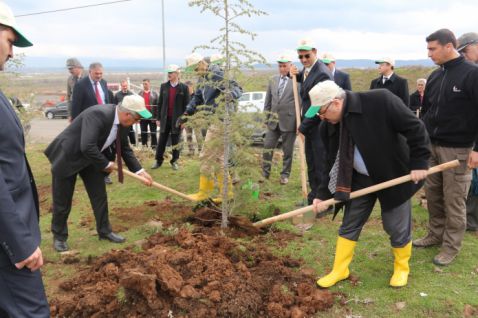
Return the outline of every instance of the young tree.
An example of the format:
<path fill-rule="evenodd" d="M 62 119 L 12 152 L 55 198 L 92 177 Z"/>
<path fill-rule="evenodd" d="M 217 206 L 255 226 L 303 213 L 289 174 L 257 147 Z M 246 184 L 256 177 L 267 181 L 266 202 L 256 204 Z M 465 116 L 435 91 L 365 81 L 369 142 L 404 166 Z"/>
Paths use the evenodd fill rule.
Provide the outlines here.
<path fill-rule="evenodd" d="M 228 224 L 228 218 L 232 208 L 229 199 L 230 184 L 228 181 L 231 170 L 231 162 L 234 161 L 233 148 L 235 152 L 240 142 L 235 141 L 233 130 L 235 120 L 237 105 L 237 100 L 232 99 L 231 92 L 235 83 L 233 80 L 243 67 L 252 68 L 253 64 L 258 63 L 265 63 L 264 57 L 260 54 L 252 50 L 248 49 L 246 45 L 238 40 L 237 37 L 244 36 L 248 37 L 253 40 L 257 37 L 255 33 L 245 29 L 238 24 L 237 20 L 242 17 L 246 17 L 261 16 L 266 14 L 265 12 L 257 9 L 247 0 L 193 0 L 188 2 L 191 7 L 199 7 L 202 13 L 208 11 L 212 13 L 220 20 L 222 25 L 219 30 L 219 35 L 211 40 L 209 45 L 202 45 L 196 48 L 218 52 L 224 57 L 223 65 L 224 69 L 224 79 L 219 83 L 210 83 L 221 88 L 222 93 L 219 97 L 219 107 L 214 115 L 222 120 L 222 140 L 224 152 L 224 158 L 221 166 L 222 170 L 222 206 L 221 205 L 222 214 L 221 227 L 225 228 Z"/>

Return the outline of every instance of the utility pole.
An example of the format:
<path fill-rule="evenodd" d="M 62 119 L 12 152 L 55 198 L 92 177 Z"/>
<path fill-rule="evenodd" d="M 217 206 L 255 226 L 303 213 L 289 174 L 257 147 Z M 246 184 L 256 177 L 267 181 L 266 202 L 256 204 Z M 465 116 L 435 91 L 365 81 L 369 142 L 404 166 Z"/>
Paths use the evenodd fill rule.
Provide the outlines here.
<path fill-rule="evenodd" d="M 163 68 L 164 80 L 165 82 L 167 78 L 166 69 L 166 53 L 165 34 L 165 27 L 164 0 L 161 0 L 162 12 L 162 39 L 163 57 Z"/>

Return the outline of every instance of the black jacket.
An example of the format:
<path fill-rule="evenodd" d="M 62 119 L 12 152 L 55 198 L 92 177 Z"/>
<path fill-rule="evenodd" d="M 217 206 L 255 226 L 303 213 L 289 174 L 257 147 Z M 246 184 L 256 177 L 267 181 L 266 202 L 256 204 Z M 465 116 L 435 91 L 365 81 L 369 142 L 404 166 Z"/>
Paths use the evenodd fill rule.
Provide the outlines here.
<path fill-rule="evenodd" d="M 150 95 L 150 99 L 149 99 L 151 111 L 153 117 L 155 120 L 158 116 L 158 108 L 159 94 L 154 91 L 150 90 L 149 95 Z M 137 94 L 140 96 L 144 98 L 144 91 L 142 90 Z"/>
<path fill-rule="evenodd" d="M 45 153 L 52 165 L 52 172 L 58 176 L 67 177 L 71 176 L 92 164 L 99 172 L 106 168 L 110 161 L 101 151 L 111 131 L 115 117 L 116 107 L 110 104 L 106 105 L 97 105 L 89 108 L 83 112 L 62 132 L 58 135 L 46 149 Z M 129 127 L 124 127 L 119 124 L 119 132 L 121 140 L 121 155 L 129 170 L 133 172 L 139 171 L 141 167 L 129 145 L 128 138 Z"/>
<path fill-rule="evenodd" d="M 40 244 L 40 229 L 38 224 L 39 212 L 38 197 L 35 184 L 25 153 L 25 146 L 23 130 L 19 119 L 6 97 L 0 91 L 0 266 L 3 267 L 8 264 L 9 269 L 14 264 L 24 260 L 32 254 Z"/>
<path fill-rule="evenodd" d="M 132 92 L 128 90 L 125 92 L 121 91 L 116 92 L 116 94 L 114 96 L 114 101 L 112 101 L 112 103 L 117 105 L 121 103 L 125 96 L 133 95 L 133 93 Z"/>
<path fill-rule="evenodd" d="M 90 81 L 90 77 L 86 76 L 78 81 L 74 87 L 72 96 L 71 115 L 72 119 L 76 118 L 79 114 L 89 107 L 99 104 L 98 103 L 95 92 Z M 104 104 L 114 102 L 109 100 L 109 95 L 106 81 L 102 79 L 100 83 L 105 96 Z"/>
<path fill-rule="evenodd" d="M 345 90 L 352 90 L 352 88 L 349 74 L 345 72 L 335 69 L 334 76 L 334 82 L 340 87 Z"/>
<path fill-rule="evenodd" d="M 410 95 L 410 103 L 409 108 L 414 112 L 416 112 L 417 109 L 421 109 L 423 105 L 423 101 L 420 99 L 420 95 L 418 91 L 416 91 Z"/>
<path fill-rule="evenodd" d="M 407 80 L 399 76 L 394 72 L 390 78 L 383 84 L 383 75 L 371 81 L 370 89 L 384 88 L 387 89 L 400 98 L 405 104 L 407 107 L 409 104 L 409 92 Z"/>
<path fill-rule="evenodd" d="M 172 127 L 171 134 L 179 134 L 180 130 L 175 125 L 178 118 L 180 116 L 186 111 L 186 107 L 190 101 L 190 96 L 188 87 L 185 83 L 179 82 L 177 86 L 175 101 L 173 108 L 172 121 Z M 167 116 L 168 112 L 169 100 L 169 90 L 171 86 L 169 81 L 162 84 L 160 88 L 158 106 L 157 118 L 160 122 L 160 133 L 165 133 L 168 118 Z"/>
<path fill-rule="evenodd" d="M 430 155 L 428 135 L 423 123 L 394 95 L 387 90 L 379 89 L 370 91 L 357 93 L 346 91 L 345 107 L 343 119 L 349 130 L 355 144 L 362 156 L 370 177 L 375 184 L 379 183 L 408 174 L 412 170 L 427 169 Z M 327 160 L 321 185 L 318 190 L 318 198 L 324 200 L 333 197 L 327 188 L 329 181 L 329 172 L 335 160 L 339 143 L 339 124 L 334 125 L 323 121 L 320 126 L 320 132 L 326 151 Z M 377 195 L 382 207 L 387 210 L 397 206 L 409 199 L 421 186 L 423 182 L 416 185 L 410 182 L 377 192 Z"/>
<path fill-rule="evenodd" d="M 330 71 L 324 63 L 319 60 L 317 60 L 308 75 L 304 82 L 304 79 L 303 81 L 305 68 L 297 75 L 297 81 L 301 84 L 300 91 L 302 111 L 301 116 L 301 124 L 298 129 L 303 134 L 307 136 L 310 132 L 311 128 L 315 126 L 320 124 L 320 119 L 317 115 L 312 118 L 305 118 L 304 116 L 308 109 L 310 108 L 311 104 L 309 92 L 314 86 L 320 82 L 328 80 L 334 80 Z"/>
<path fill-rule="evenodd" d="M 440 146 L 465 148 L 474 146 L 474 150 L 478 152 L 478 66 L 467 61 L 461 56 L 457 58 L 447 62 L 429 76 L 425 91 L 422 118 L 427 128 L 432 143 Z"/>

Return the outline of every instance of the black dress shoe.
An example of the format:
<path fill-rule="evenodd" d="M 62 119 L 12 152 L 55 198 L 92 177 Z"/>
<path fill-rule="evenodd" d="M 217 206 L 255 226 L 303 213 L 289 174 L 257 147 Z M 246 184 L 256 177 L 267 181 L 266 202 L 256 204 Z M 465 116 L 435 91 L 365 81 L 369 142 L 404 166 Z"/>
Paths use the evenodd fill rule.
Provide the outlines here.
<path fill-rule="evenodd" d="M 105 184 L 112 184 L 113 183 L 110 177 L 109 176 L 105 176 L 104 179 Z"/>
<path fill-rule="evenodd" d="M 151 167 L 151 169 L 159 169 L 157 168 L 161 167 L 162 163 L 161 164 L 156 161 Z"/>
<path fill-rule="evenodd" d="M 119 235 L 114 233 L 115 232 L 110 232 L 109 234 L 103 235 L 99 235 L 99 239 L 102 240 L 108 240 L 114 243 L 121 243 L 125 242 L 126 239 L 123 237 Z"/>
<path fill-rule="evenodd" d="M 69 250 L 69 249 L 68 245 L 66 241 L 62 241 L 57 239 L 54 239 L 53 244 L 55 250 L 59 252 L 64 252 Z"/>

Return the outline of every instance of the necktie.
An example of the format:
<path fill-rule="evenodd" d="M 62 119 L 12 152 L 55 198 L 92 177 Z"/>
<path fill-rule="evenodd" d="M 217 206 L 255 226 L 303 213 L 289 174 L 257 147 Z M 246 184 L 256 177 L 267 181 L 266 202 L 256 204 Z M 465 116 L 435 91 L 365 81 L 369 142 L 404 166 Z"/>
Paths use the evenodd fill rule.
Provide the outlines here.
<path fill-rule="evenodd" d="M 121 148 L 120 133 L 120 128 L 118 124 L 118 126 L 116 140 L 115 139 L 116 153 L 117 162 L 118 172 L 118 181 L 121 183 L 123 183 L 124 178 L 123 174 L 122 165 Z"/>
<path fill-rule="evenodd" d="M 288 80 L 284 77 L 281 77 L 280 82 L 278 89 L 278 94 L 280 99 L 284 91 L 287 81 Z"/>
<path fill-rule="evenodd" d="M 99 92 L 98 86 L 99 82 L 97 81 L 95 81 L 95 93 L 97 101 L 99 105 L 104 103 L 103 102 L 101 96 Z"/>
<path fill-rule="evenodd" d="M 387 77 L 383 77 L 383 84 L 385 84 L 385 82 L 389 79 Z"/>
<path fill-rule="evenodd" d="M 339 165 L 339 157 L 340 149 L 337 153 L 337 155 L 334 163 L 330 171 L 329 176 L 330 177 L 329 179 L 328 188 L 329 190 L 333 195 L 336 191 L 337 180 Z"/>
<path fill-rule="evenodd" d="M 309 70 L 305 70 L 304 75 L 304 82 L 308 76 L 309 72 Z"/>

